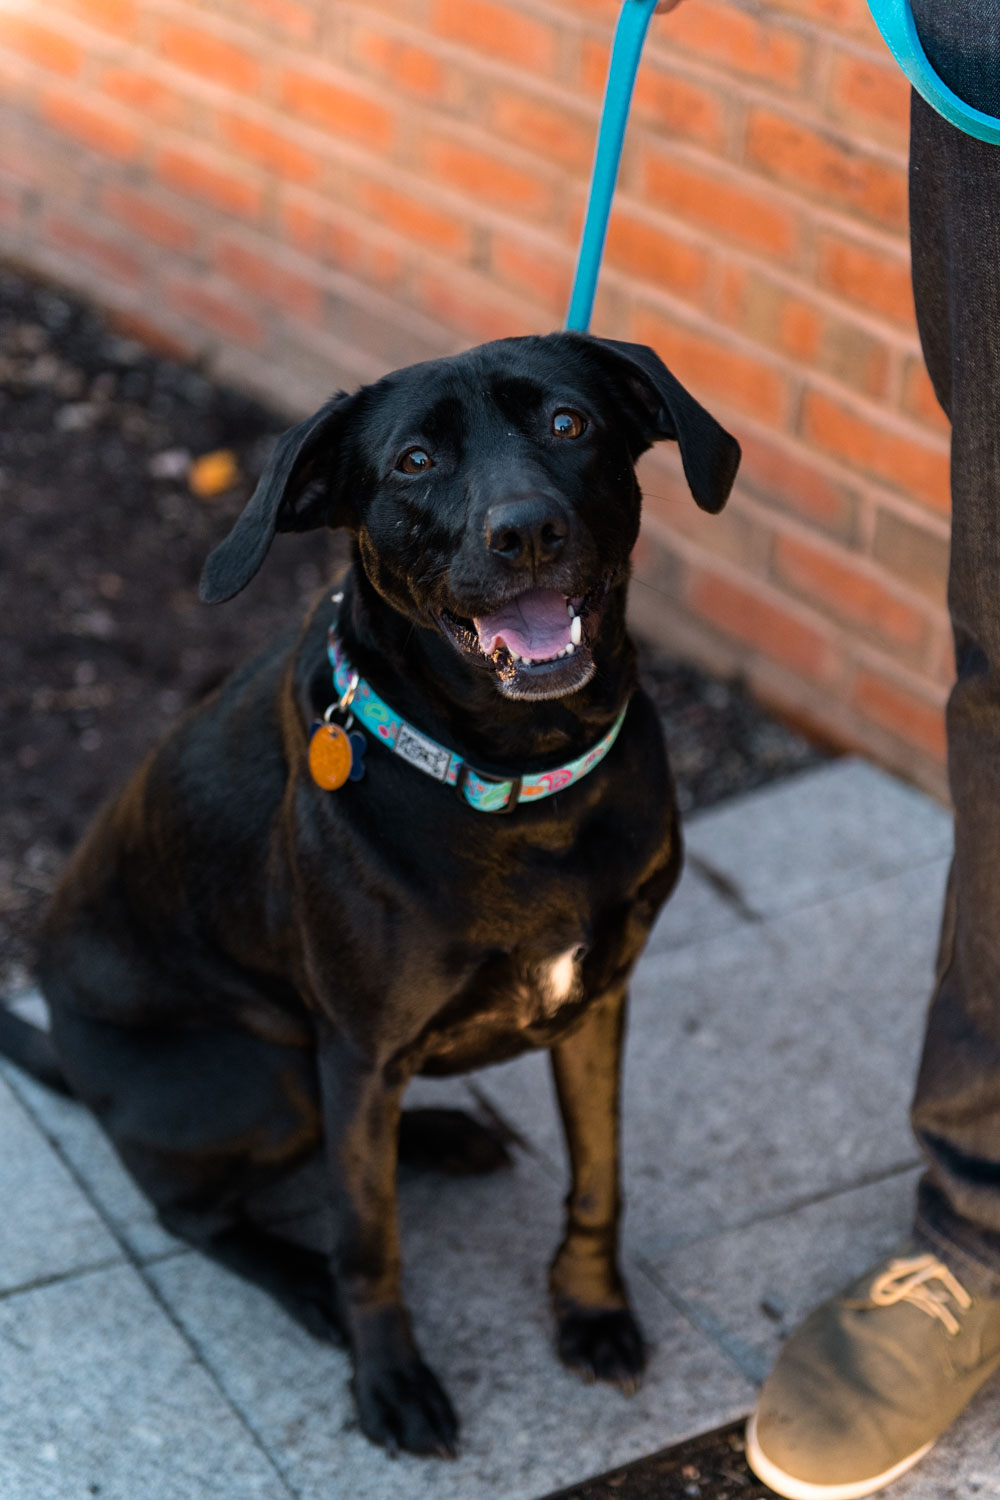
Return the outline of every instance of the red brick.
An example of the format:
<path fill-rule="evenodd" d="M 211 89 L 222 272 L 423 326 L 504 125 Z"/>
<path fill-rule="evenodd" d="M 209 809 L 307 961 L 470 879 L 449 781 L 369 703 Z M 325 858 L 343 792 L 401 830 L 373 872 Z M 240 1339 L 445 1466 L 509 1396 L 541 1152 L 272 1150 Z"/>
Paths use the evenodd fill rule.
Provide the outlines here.
<path fill-rule="evenodd" d="M 141 264 L 137 257 L 122 247 L 118 240 L 106 237 L 81 224 L 62 215 L 50 215 L 44 221 L 42 235 L 45 242 L 90 262 L 103 274 L 117 282 L 132 286 L 140 282 L 143 274 Z"/>
<path fill-rule="evenodd" d="M 436 100 L 444 97 L 448 89 L 449 77 L 454 78 L 458 70 L 447 68 L 442 60 L 429 49 L 409 41 L 369 28 L 360 28 L 355 32 L 354 45 L 358 59 L 368 70 L 390 83 L 394 90 L 402 89 L 415 96 L 427 100 Z"/>
<path fill-rule="evenodd" d="M 771 350 L 779 350 L 791 358 L 824 371 L 854 390 L 875 397 L 886 395 L 889 375 L 889 353 L 885 342 L 849 320 L 841 318 L 784 283 L 753 268 L 737 265 L 727 267 L 720 284 L 719 317 Z"/>
<path fill-rule="evenodd" d="M 222 274 L 263 301 L 277 305 L 299 318 L 318 319 L 323 311 L 323 294 L 315 281 L 282 265 L 277 254 L 265 251 L 257 252 L 231 238 L 221 237 L 216 241 L 215 262 Z"/>
<path fill-rule="evenodd" d="M 246 94 L 255 94 L 260 90 L 261 72 L 260 65 L 250 52 L 202 28 L 165 22 L 161 27 L 159 39 L 159 53 L 169 62 L 229 90 Z"/>
<path fill-rule="evenodd" d="M 70 11 L 85 20 L 88 25 L 108 32 L 121 38 L 130 38 L 135 32 L 138 13 L 137 0 L 58 0 L 59 8 Z"/>
<path fill-rule="evenodd" d="M 936 429 L 946 435 L 950 435 L 951 429 L 949 421 L 937 399 L 922 357 L 915 354 L 906 361 L 904 372 L 903 394 L 901 403 L 903 410 L 922 423 Z"/>
<path fill-rule="evenodd" d="M 632 312 L 629 336 L 656 349 L 678 378 L 711 409 L 714 403 L 724 402 L 770 423 L 781 424 L 789 405 L 789 389 L 785 377 L 760 359 L 714 334 L 699 333 L 673 322 L 651 309 L 640 307 Z"/>
<path fill-rule="evenodd" d="M 550 104 L 541 99 L 506 88 L 493 91 L 488 103 L 486 125 L 491 132 L 566 168 L 580 176 L 589 174 L 595 147 L 595 129 L 590 121 L 572 113 L 561 104 Z"/>
<path fill-rule="evenodd" d="M 41 142 L 33 139 L 37 134 L 37 124 L 33 117 L 29 117 L 30 122 L 27 129 L 21 128 L 7 132 L 0 128 L 0 174 L 19 185 L 43 189 L 48 188 L 55 171 L 51 171 L 50 153 L 44 150 Z"/>
<path fill-rule="evenodd" d="M 101 93 L 141 115 L 148 121 L 154 121 L 158 124 L 178 125 L 188 111 L 188 100 L 149 71 L 116 65 L 108 68 L 101 76 L 98 85 Z"/>
<path fill-rule="evenodd" d="M 620 12 L 620 5 L 614 0 L 559 0 L 562 6 L 574 19 L 584 15 L 589 22 L 595 23 L 605 30 L 613 29 Z"/>
<path fill-rule="evenodd" d="M 717 151 L 724 149 L 727 132 L 727 108 L 724 91 L 685 77 L 681 73 L 646 64 L 639 70 L 635 84 L 634 105 L 637 116 L 653 123 L 673 137 L 689 140 Z"/>
<path fill-rule="evenodd" d="M 246 347 L 257 348 L 264 342 L 264 331 L 259 321 L 247 308 L 245 303 L 236 301 L 224 294 L 206 287 L 202 278 L 192 280 L 178 275 L 167 279 L 164 289 L 165 301 L 173 310 L 198 325 L 199 331 L 210 330 L 213 335 Z"/>
<path fill-rule="evenodd" d="M 507 234 L 494 229 L 491 236 L 490 257 L 491 267 L 501 281 L 534 303 L 561 317 L 568 305 L 573 273 L 573 260 L 564 248 L 533 240 L 529 242 L 523 234 L 515 233 Z"/>
<path fill-rule="evenodd" d="M 949 458 L 944 444 L 935 447 L 908 434 L 871 419 L 815 390 L 808 390 L 803 397 L 802 428 L 804 437 L 854 469 L 867 473 L 941 511 L 949 510 Z"/>
<path fill-rule="evenodd" d="M 782 12 L 799 17 L 813 25 L 829 26 L 837 37 L 851 35 L 879 47 L 883 46 L 865 0 L 769 0 L 769 10 Z"/>
<path fill-rule="evenodd" d="M 313 8 L 296 0 L 241 0 L 241 10 L 254 12 L 261 20 L 295 41 L 308 41 L 315 36 L 317 16 Z"/>
<path fill-rule="evenodd" d="M 764 572 L 770 549 L 770 534 L 767 528 L 737 503 L 731 503 L 719 514 L 707 514 L 696 505 L 686 482 L 676 445 L 668 443 L 657 448 L 642 464 L 640 470 L 644 521 L 654 520 L 673 539 L 684 536 L 713 561 L 728 560 L 744 576 Z"/>
<path fill-rule="evenodd" d="M 490 286 L 472 278 L 453 276 L 425 269 L 415 278 L 420 305 L 432 316 L 471 339 L 483 341 L 538 332 L 538 328 L 522 303 L 513 312 L 508 301 Z"/>
<path fill-rule="evenodd" d="M 818 258 L 817 277 L 819 285 L 830 292 L 866 307 L 900 324 L 912 327 L 914 319 L 909 262 L 908 257 L 874 249 L 829 233 L 822 233 L 818 238 L 817 254 Z"/>
<path fill-rule="evenodd" d="M 41 110 L 44 119 L 54 128 L 92 150 L 122 160 L 135 159 L 141 148 L 140 133 L 130 124 L 92 100 L 85 101 L 77 96 L 59 90 L 49 89 L 42 95 Z"/>
<path fill-rule="evenodd" d="M 282 75 L 280 87 L 283 105 L 301 118 L 351 142 L 381 151 L 387 150 L 393 142 L 396 131 L 395 121 L 391 111 L 379 103 L 331 78 L 318 76 L 295 69 L 287 69 Z"/>
<path fill-rule="evenodd" d="M 203 153 L 197 154 L 178 148 L 165 148 L 159 152 L 156 163 L 158 175 L 165 184 L 180 193 L 197 199 L 225 213 L 236 214 L 248 220 L 260 217 L 263 201 L 261 189 L 254 183 L 230 171 L 227 167 L 206 162 Z"/>
<path fill-rule="evenodd" d="M 945 606 L 950 544 L 946 528 L 933 528 L 880 505 L 876 515 L 871 554 L 881 566 L 926 596 L 942 612 Z"/>
<path fill-rule="evenodd" d="M 857 673 L 851 702 L 858 711 L 907 743 L 928 753 L 942 762 L 947 754 L 943 703 L 938 703 L 920 696 L 909 688 L 868 668 L 860 668 Z"/>
<path fill-rule="evenodd" d="M 22 201 L 19 193 L 0 187 L 0 223 L 11 228 L 20 222 L 22 215 Z"/>
<path fill-rule="evenodd" d="M 281 205 L 281 223 L 290 241 L 300 249 L 317 257 L 321 263 L 332 265 L 378 286 L 391 286 L 399 281 L 403 268 L 403 258 L 398 249 L 378 240 L 367 221 L 355 218 L 348 222 L 343 215 L 325 205 L 320 209 L 302 201 L 290 200 Z"/>
<path fill-rule="evenodd" d="M 81 70 L 84 56 L 83 48 L 62 33 L 28 16 L 0 9 L 0 47 L 4 47 L 47 70 L 68 78 L 77 76 Z"/>
<path fill-rule="evenodd" d="M 932 655 L 934 681 L 950 693 L 956 679 L 956 668 L 954 640 L 950 627 L 942 627 Z"/>
<path fill-rule="evenodd" d="M 722 150 L 726 140 L 727 110 L 723 88 L 688 78 L 679 70 L 665 68 L 646 55 L 636 78 L 631 112 L 635 118 L 653 125 L 674 137 L 694 142 L 714 150 Z M 610 44 L 584 37 L 580 53 L 580 82 L 585 92 L 602 97 L 606 83 L 610 53 Z"/>
<path fill-rule="evenodd" d="M 424 142 L 422 154 L 424 168 L 435 181 L 497 208 L 532 214 L 536 221 L 550 212 L 552 204 L 552 189 L 546 178 L 508 161 L 501 155 L 470 145 L 431 135 Z"/>
<path fill-rule="evenodd" d="M 840 120 L 871 130 L 873 134 L 905 151 L 908 141 L 910 88 L 902 72 L 891 62 L 883 62 L 843 52 L 835 58 L 832 71 L 829 97 L 831 112 Z"/>
<path fill-rule="evenodd" d="M 775 541 L 773 564 L 776 579 L 791 591 L 845 623 L 856 625 L 878 638 L 911 653 L 918 652 L 927 641 L 928 623 L 926 614 L 890 591 L 871 571 L 865 571 L 857 558 L 814 545 L 798 537 L 780 534 Z"/>
<path fill-rule="evenodd" d="M 688 603 L 695 613 L 745 648 L 761 653 L 809 680 L 830 681 L 836 675 L 838 664 L 836 652 L 827 636 L 780 603 L 761 594 L 758 587 L 747 587 L 705 570 L 696 570 L 688 590 Z"/>
<path fill-rule="evenodd" d="M 801 31 L 784 26 L 770 17 L 753 15 L 735 4 L 724 4 L 714 0 L 698 0 L 697 4 L 683 4 L 670 15 L 669 30 L 665 26 L 661 38 L 669 47 L 691 52 L 723 69 L 790 90 L 798 91 L 805 84 L 810 53 L 808 43 Z"/>
<path fill-rule="evenodd" d="M 887 228 L 902 232 L 907 226 L 907 182 L 905 166 L 892 164 L 857 147 L 850 138 L 840 135 L 835 138 L 793 119 L 760 107 L 750 111 L 747 128 L 746 160 L 768 176 L 837 207 L 846 209 Z"/>
<path fill-rule="evenodd" d="M 357 188 L 359 210 L 407 239 L 426 245 L 442 253 L 464 258 L 471 252 L 472 232 L 466 217 L 442 210 L 426 198 L 375 182 L 359 181 Z"/>
<path fill-rule="evenodd" d="M 433 0 L 430 17 L 430 30 L 433 35 L 468 46 L 491 58 L 500 58 L 532 73 L 549 75 L 554 74 L 558 52 L 558 33 L 554 27 L 496 0 Z"/>
<path fill-rule="evenodd" d="M 832 480 L 807 458 L 794 453 L 778 442 L 744 430 L 739 434 L 743 453 L 740 475 L 740 484 L 756 497 L 802 518 L 847 542 L 854 540 L 857 529 L 858 497 L 849 486 Z"/>
<path fill-rule="evenodd" d="M 315 182 L 322 172 L 322 164 L 317 155 L 291 140 L 284 134 L 259 120 L 234 112 L 226 112 L 219 116 L 219 129 L 222 140 L 236 151 L 281 179 L 306 184 Z"/>
<path fill-rule="evenodd" d="M 104 212 L 143 238 L 163 247 L 178 252 L 191 249 L 197 243 L 198 231 L 196 225 L 189 219 L 156 203 L 145 193 L 117 184 L 106 184 L 101 195 L 101 206 Z"/>
<path fill-rule="evenodd" d="M 720 235 L 726 243 L 735 243 L 785 262 L 796 260 L 799 247 L 799 222 L 797 214 L 782 204 L 775 202 L 766 190 L 745 179 L 721 179 L 712 172 L 679 162 L 674 154 L 660 148 L 648 146 L 642 155 L 640 192 L 644 202 Z"/>
<path fill-rule="evenodd" d="M 703 295 L 714 256 L 680 238 L 666 226 L 654 224 L 619 202 L 609 224 L 606 253 L 608 265 L 635 275 L 650 285 L 660 287 L 680 297 L 696 299 Z"/>

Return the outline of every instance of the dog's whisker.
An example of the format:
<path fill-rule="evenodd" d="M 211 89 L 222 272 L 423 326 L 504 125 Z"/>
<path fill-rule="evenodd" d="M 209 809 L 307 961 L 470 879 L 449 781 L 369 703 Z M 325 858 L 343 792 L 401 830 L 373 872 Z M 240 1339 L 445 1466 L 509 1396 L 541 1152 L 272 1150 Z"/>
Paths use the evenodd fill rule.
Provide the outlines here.
<path fill-rule="evenodd" d="M 649 499 L 656 500 L 664 504 L 676 506 L 680 508 L 686 508 L 690 503 L 690 501 L 681 496 L 660 494 L 645 487 L 643 489 L 643 495 L 645 499 Z"/>
<path fill-rule="evenodd" d="M 632 583 L 657 594 L 664 598 L 669 599 L 675 598 L 669 592 L 657 586 L 638 576 L 633 575 L 632 579 Z"/>

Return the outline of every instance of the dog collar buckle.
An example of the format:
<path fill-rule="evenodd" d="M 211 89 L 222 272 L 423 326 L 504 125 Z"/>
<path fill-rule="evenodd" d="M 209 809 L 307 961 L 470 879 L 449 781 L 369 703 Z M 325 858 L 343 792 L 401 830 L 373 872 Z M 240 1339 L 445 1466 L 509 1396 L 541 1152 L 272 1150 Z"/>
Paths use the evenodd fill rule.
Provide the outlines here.
<path fill-rule="evenodd" d="M 455 791 L 463 803 L 474 805 L 495 814 L 512 813 L 519 803 L 523 780 L 521 776 L 514 778 L 505 778 L 481 771 L 473 771 L 468 762 L 463 760 L 459 766 L 455 783 Z M 493 805 L 492 800 L 488 806 L 472 801 L 466 790 L 470 777 L 477 782 L 492 786 L 508 788 L 506 797 L 502 805 Z"/>

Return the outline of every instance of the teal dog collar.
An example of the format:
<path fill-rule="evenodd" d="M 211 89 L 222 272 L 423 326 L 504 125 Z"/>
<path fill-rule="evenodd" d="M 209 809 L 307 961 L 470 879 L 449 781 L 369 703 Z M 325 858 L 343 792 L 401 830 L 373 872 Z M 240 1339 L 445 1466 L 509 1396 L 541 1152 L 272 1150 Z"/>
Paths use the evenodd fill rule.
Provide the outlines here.
<path fill-rule="evenodd" d="M 506 780 L 472 768 L 466 760 L 421 732 L 392 709 L 351 666 L 332 626 L 328 636 L 328 655 L 333 671 L 333 683 L 339 699 L 334 708 L 348 712 L 382 744 L 418 769 L 446 785 L 455 787 L 461 799 L 478 811 L 503 814 L 526 802 L 536 802 L 574 784 L 600 763 L 614 745 L 627 713 L 627 703 L 607 732 L 591 750 L 560 768 Z"/>

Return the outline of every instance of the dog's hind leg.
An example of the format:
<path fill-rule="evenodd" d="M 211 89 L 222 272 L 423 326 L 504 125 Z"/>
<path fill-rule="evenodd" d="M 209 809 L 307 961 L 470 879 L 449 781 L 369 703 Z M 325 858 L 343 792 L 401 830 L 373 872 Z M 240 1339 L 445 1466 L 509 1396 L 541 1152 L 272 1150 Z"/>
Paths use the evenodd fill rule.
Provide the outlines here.
<path fill-rule="evenodd" d="M 416 1108 L 402 1111 L 400 1122 L 398 1156 L 399 1164 L 419 1171 L 435 1171 L 455 1176 L 487 1174 L 512 1165 L 512 1160 L 507 1141 L 499 1126 L 486 1125 L 465 1111 L 449 1108 Z"/>

